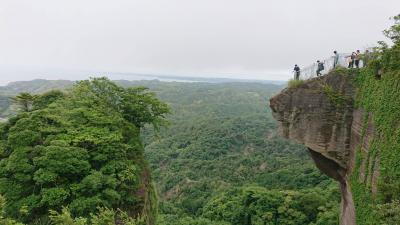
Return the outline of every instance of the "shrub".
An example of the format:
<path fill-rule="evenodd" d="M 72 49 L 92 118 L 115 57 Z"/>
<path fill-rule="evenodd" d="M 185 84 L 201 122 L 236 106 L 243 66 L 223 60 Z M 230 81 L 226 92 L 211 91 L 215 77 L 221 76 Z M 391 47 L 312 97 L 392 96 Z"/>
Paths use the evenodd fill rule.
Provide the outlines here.
<path fill-rule="evenodd" d="M 295 88 L 303 84 L 304 82 L 304 80 L 296 80 L 292 79 L 288 81 L 288 87 L 291 88 Z"/>

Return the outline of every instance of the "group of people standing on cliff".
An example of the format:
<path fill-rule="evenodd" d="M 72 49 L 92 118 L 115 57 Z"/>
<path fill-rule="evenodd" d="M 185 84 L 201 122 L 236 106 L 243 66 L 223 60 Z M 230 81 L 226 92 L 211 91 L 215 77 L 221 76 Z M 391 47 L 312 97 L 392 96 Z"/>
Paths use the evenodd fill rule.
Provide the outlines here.
<path fill-rule="evenodd" d="M 351 54 L 352 55 L 342 56 L 342 57 L 346 59 L 347 64 L 347 68 L 357 68 L 357 69 L 361 67 L 361 63 L 359 62 L 362 62 L 362 66 L 364 67 L 366 66 L 368 62 L 370 57 L 370 53 L 367 49 L 364 54 L 361 54 L 360 50 L 356 50 L 356 51 Z M 321 76 L 323 71 L 325 70 L 325 61 L 323 62 L 319 60 L 317 60 L 317 65 L 316 63 L 317 68 L 316 73 L 317 76 Z M 332 53 L 334 53 L 333 58 L 333 67 L 332 69 L 336 68 L 340 65 L 339 61 L 340 59 L 340 55 L 336 50 Z M 295 80 L 299 80 L 301 71 L 300 67 L 296 64 L 294 68 Z"/>
<path fill-rule="evenodd" d="M 346 56 L 348 64 L 348 68 L 360 68 L 360 62 L 362 59 L 363 65 L 364 68 L 367 64 L 369 57 L 369 50 L 366 50 L 364 54 L 361 54 L 360 50 L 355 51 L 357 52 L 352 52 L 352 54 L 347 56 Z"/>

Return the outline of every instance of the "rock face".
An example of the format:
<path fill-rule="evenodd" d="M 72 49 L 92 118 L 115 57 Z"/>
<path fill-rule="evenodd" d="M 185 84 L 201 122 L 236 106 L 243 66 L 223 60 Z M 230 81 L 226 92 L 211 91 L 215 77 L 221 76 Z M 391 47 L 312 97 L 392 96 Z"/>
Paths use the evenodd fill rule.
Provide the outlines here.
<path fill-rule="evenodd" d="M 270 106 L 272 110 L 274 118 L 280 122 L 280 126 L 283 136 L 293 140 L 303 145 L 307 146 L 317 167 L 323 172 L 340 183 L 342 199 L 341 225 L 351 225 L 355 224 L 355 212 L 354 205 L 348 181 L 348 176 L 351 172 L 352 167 L 354 163 L 354 147 L 359 145 L 355 137 L 357 133 L 353 128 L 354 101 L 355 90 L 351 76 L 333 72 L 325 76 L 311 79 L 295 87 L 291 87 L 287 88 L 277 95 L 270 99 Z"/>

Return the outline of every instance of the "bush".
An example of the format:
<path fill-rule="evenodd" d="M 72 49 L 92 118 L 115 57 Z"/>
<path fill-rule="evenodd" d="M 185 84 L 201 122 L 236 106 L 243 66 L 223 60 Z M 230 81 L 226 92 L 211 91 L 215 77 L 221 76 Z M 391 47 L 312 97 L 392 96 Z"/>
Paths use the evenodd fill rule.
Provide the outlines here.
<path fill-rule="evenodd" d="M 288 81 L 288 87 L 291 88 L 295 88 L 303 84 L 304 82 L 304 80 L 296 80 L 292 79 Z"/>

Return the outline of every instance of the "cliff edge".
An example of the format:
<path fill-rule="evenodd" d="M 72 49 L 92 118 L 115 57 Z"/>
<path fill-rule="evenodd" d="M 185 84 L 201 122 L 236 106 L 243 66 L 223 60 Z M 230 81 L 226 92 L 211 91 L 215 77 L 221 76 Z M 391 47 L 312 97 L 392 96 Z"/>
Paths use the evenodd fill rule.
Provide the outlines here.
<path fill-rule="evenodd" d="M 349 179 L 354 163 L 354 146 L 359 146 L 361 139 L 361 134 L 360 121 L 363 116 L 363 112 L 354 108 L 355 90 L 353 76 L 335 71 L 325 76 L 311 79 L 296 86 L 287 88 L 277 95 L 270 99 L 270 106 L 272 110 L 274 118 L 280 123 L 280 128 L 283 136 L 308 147 L 312 157 L 316 165 L 319 169 L 330 177 L 339 182 L 342 196 L 341 211 L 341 216 L 340 220 L 342 225 L 352 225 L 356 223 L 353 199 L 349 183 Z"/>

